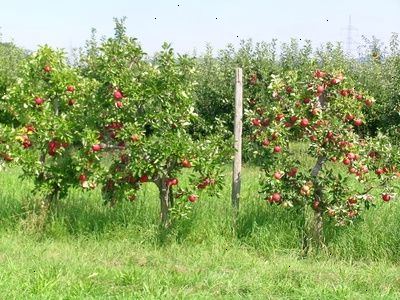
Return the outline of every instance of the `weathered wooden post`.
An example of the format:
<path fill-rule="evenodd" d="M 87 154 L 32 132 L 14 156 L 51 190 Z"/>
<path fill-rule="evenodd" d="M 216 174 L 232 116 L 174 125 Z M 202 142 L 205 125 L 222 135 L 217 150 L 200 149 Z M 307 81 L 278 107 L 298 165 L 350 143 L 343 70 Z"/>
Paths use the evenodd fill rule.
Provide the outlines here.
<path fill-rule="evenodd" d="M 243 106 L 243 76 L 241 68 L 236 68 L 235 87 L 235 108 L 234 131 L 234 148 L 235 150 L 233 166 L 232 187 L 232 199 L 233 215 L 234 225 L 236 222 L 239 210 L 239 205 L 241 186 L 241 176 L 242 154 L 242 128 Z"/>

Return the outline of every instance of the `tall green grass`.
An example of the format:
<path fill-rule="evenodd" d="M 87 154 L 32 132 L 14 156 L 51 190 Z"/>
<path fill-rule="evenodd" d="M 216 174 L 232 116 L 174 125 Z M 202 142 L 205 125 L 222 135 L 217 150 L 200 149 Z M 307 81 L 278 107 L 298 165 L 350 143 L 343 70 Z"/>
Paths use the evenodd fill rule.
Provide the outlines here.
<path fill-rule="evenodd" d="M 219 198 L 201 194 L 198 202 L 192 205 L 188 218 L 175 220 L 173 227 L 167 231 L 159 228 L 159 204 L 156 186 L 150 183 L 145 185 L 135 202 L 122 202 L 112 208 L 103 204 L 98 190 L 84 192 L 80 190 L 71 190 L 69 196 L 56 204 L 49 212 L 39 231 L 33 224 L 40 218 L 39 202 L 32 199 L 30 182 L 22 181 L 18 178 L 19 171 L 15 169 L 5 171 L 0 178 L 0 230 L 7 232 L 21 232 L 40 235 L 45 238 L 60 239 L 74 237 L 81 237 L 101 239 L 128 239 L 132 241 L 156 246 L 167 243 L 190 244 L 204 243 L 209 244 L 223 240 L 230 244 L 237 244 L 252 248 L 264 255 L 279 252 L 300 252 L 304 219 L 302 212 L 294 208 L 287 209 L 267 204 L 258 192 L 260 171 L 253 167 L 245 167 L 243 174 L 243 183 L 237 231 L 232 230 L 230 199 L 230 176 L 227 172 L 225 188 Z M 338 227 L 328 221 L 325 227 L 325 234 L 328 246 L 326 255 L 347 259 L 381 260 L 382 259 L 396 261 L 400 260 L 400 232 L 397 227 L 400 216 L 400 206 L 397 201 L 382 203 L 363 214 L 361 219 L 347 227 Z"/>
<path fill-rule="evenodd" d="M 32 183 L 18 179 L 19 171 L 14 168 L 0 174 L 0 299 L 80 299 L 84 298 L 125 299 L 170 299 L 239 299 L 243 298 L 262 299 L 400 299 L 399 232 L 400 206 L 398 202 L 383 203 L 365 213 L 363 219 L 348 227 L 338 228 L 328 222 L 325 230 L 328 244 L 327 251 L 305 259 L 301 257 L 301 246 L 303 215 L 295 210 L 268 205 L 258 194 L 260 170 L 247 166 L 244 170 L 240 212 L 236 231 L 232 230 L 230 199 L 230 177 L 227 171 L 225 188 L 220 198 L 202 195 L 189 214 L 189 218 L 176 220 L 170 231 L 159 227 L 159 213 L 157 189 L 153 184 L 146 184 L 135 202 L 122 202 L 112 208 L 103 205 L 98 190 L 91 191 L 71 190 L 69 196 L 52 207 L 44 220 L 40 214 L 40 202 L 31 196 Z"/>

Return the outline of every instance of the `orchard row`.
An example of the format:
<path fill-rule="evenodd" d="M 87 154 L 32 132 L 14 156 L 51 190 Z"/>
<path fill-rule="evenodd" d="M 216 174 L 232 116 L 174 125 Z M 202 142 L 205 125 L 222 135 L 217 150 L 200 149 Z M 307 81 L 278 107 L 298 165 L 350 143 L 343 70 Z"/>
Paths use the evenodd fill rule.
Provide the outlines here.
<path fill-rule="evenodd" d="M 232 155 L 232 135 L 216 117 L 212 124 L 205 119 L 196 100 L 199 68 L 192 57 L 174 55 L 173 50 L 167 45 L 150 61 L 136 40 L 127 36 L 122 23 L 117 22 L 115 36 L 105 40 L 83 56 L 79 68 L 69 65 L 63 53 L 45 46 L 25 59 L 20 67 L 19 76 L 7 89 L 1 101 L 1 128 L 0 153 L 6 163 L 20 165 L 26 177 L 35 179 L 35 192 L 42 194 L 48 203 L 66 196 L 70 187 L 91 189 L 101 186 L 103 198 L 112 205 L 121 200 L 133 201 L 139 189 L 148 182 L 154 182 L 159 190 L 162 223 L 167 227 L 171 222 L 169 213 L 174 205 L 178 213 L 184 214 L 203 192 L 217 193 L 222 186 L 222 168 Z M 395 189 L 399 176 L 399 151 L 390 138 L 379 132 L 370 137 L 365 129 L 368 125 L 368 111 L 381 102 L 366 91 L 357 90 L 356 81 L 345 74 L 343 69 L 331 66 L 324 70 L 289 69 L 275 74 L 268 74 L 267 69 L 257 68 L 245 73 L 245 102 L 244 136 L 252 160 L 264 170 L 261 187 L 266 204 L 300 208 L 299 213 L 309 208 L 313 211 L 316 222 L 311 235 L 320 239 L 324 216 L 335 219 L 340 226 L 350 223 L 365 209 L 376 204 L 375 194 L 380 193 L 380 199 L 388 203 L 398 195 Z M 316 159 L 311 170 L 304 159 L 299 159 L 297 144 L 305 145 L 309 154 Z M 181 181 L 183 172 L 189 174 L 189 181 Z M 355 179 L 359 184 L 348 184 Z"/>

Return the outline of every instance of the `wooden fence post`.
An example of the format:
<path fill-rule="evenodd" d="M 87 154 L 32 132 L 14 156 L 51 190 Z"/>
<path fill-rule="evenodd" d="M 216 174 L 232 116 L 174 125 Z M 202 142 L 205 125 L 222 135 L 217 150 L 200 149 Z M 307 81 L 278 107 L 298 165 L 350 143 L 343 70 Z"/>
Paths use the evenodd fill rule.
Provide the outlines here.
<path fill-rule="evenodd" d="M 239 210 L 239 205 L 241 185 L 241 176 L 242 154 L 242 128 L 243 106 L 243 77 L 241 68 L 236 68 L 235 87 L 235 109 L 234 132 L 234 148 L 235 150 L 233 166 L 232 187 L 232 202 L 234 223 L 235 225 L 238 214 Z"/>

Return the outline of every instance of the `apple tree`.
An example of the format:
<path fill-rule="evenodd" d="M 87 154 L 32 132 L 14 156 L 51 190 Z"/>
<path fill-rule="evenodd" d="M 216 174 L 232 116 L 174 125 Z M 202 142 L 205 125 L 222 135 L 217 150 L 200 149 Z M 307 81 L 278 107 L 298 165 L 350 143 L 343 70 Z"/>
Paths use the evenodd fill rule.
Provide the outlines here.
<path fill-rule="evenodd" d="M 87 187 L 88 183 L 101 183 L 104 199 L 114 205 L 119 200 L 134 200 L 139 189 L 145 184 L 152 181 L 158 188 L 160 197 L 161 217 L 164 226 L 168 226 L 170 222 L 169 212 L 177 201 L 182 210 L 196 200 L 204 189 L 214 191 L 222 184 L 219 164 L 229 153 L 217 133 L 204 138 L 192 130 L 199 121 L 194 102 L 194 75 L 196 71 L 193 59 L 186 56 L 176 56 L 168 44 L 164 44 L 162 50 L 150 59 L 143 51 L 136 39 L 127 36 L 123 22 L 117 20 L 115 35 L 103 41 L 93 54 L 84 58 L 86 75 L 99 83 L 90 105 L 91 109 L 85 122 L 88 126 L 86 138 L 87 160 L 92 160 L 94 164 L 86 164 L 88 169 L 82 169 L 82 185 Z M 190 181 L 183 184 L 180 176 L 188 169 Z M 101 163 L 104 156 L 107 163 Z"/>
<path fill-rule="evenodd" d="M 286 207 L 298 207 L 307 212 L 313 211 L 313 216 L 306 229 L 305 250 L 311 249 L 311 245 L 318 247 L 323 244 L 323 221 L 327 218 L 333 218 L 338 225 L 349 224 L 359 217 L 363 210 L 375 205 L 379 200 L 387 202 L 397 198 L 395 187 L 392 181 L 398 179 L 399 157 L 399 149 L 390 144 L 390 140 L 381 134 L 374 138 L 366 136 L 364 128 L 366 124 L 363 112 L 377 101 L 366 93 L 354 89 L 354 82 L 339 71 L 325 72 L 317 69 L 314 73 L 303 73 L 296 71 L 289 71 L 280 75 L 273 75 L 268 90 L 261 87 L 257 90 L 257 101 L 251 109 L 247 110 L 248 122 L 253 128 L 251 138 L 256 156 L 265 173 L 262 181 L 265 198 L 268 204 Z M 310 158 L 305 157 L 300 152 L 300 147 L 306 147 Z M 374 189 L 380 193 L 380 199 L 375 198 Z M 310 165 L 311 158 L 315 161 Z"/>
<path fill-rule="evenodd" d="M 19 48 L 12 43 L 4 42 L 1 39 L 1 32 L 0 35 L 0 104 L 2 104 L 1 99 L 4 95 L 7 88 L 13 84 L 18 76 L 20 70 L 19 66 L 25 57 L 25 51 Z M 0 105 L 0 166 L 14 160 L 10 154 L 11 149 L 9 141 L 13 131 L 12 121 L 7 113 L 5 105 Z"/>
<path fill-rule="evenodd" d="M 54 50 L 44 45 L 39 50 L 28 57 L 21 67 L 20 73 L 14 85 L 10 86 L 1 102 L 13 126 L 13 130 L 9 129 L 3 141 L 1 150 L 3 158 L 8 161 L 14 160 L 17 164 L 21 166 L 25 177 L 34 178 L 35 186 L 35 192 L 43 193 L 48 201 L 65 196 L 69 187 L 75 184 L 77 170 L 82 161 L 76 153 L 83 146 L 85 126 L 81 121 L 86 114 L 86 105 L 94 85 L 86 79 L 78 75 L 76 71 L 68 66 L 63 52 Z"/>

